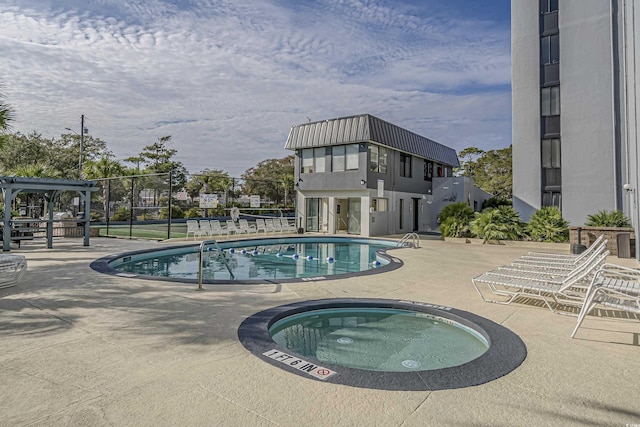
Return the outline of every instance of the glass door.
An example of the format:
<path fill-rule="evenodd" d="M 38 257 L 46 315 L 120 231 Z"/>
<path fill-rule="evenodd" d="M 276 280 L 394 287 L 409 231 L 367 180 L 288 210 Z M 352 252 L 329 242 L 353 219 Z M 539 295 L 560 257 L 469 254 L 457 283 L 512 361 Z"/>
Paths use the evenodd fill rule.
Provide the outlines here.
<path fill-rule="evenodd" d="M 350 234 L 361 234 L 361 200 L 358 196 L 358 198 L 348 198 L 348 228 L 347 232 Z"/>
<path fill-rule="evenodd" d="M 317 198 L 306 198 L 306 231 L 319 231 L 321 199 Z"/>

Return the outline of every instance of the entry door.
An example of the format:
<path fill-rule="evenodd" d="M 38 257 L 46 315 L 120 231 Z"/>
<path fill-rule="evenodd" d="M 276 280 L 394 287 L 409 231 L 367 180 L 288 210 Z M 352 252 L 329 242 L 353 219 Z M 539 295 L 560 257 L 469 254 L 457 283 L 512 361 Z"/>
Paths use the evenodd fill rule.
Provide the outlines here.
<path fill-rule="evenodd" d="M 306 198 L 306 231 L 319 231 L 320 215 L 320 207 L 321 203 L 319 198 Z"/>
<path fill-rule="evenodd" d="M 348 198 L 348 228 L 347 232 L 350 234 L 361 234 L 361 198 Z"/>

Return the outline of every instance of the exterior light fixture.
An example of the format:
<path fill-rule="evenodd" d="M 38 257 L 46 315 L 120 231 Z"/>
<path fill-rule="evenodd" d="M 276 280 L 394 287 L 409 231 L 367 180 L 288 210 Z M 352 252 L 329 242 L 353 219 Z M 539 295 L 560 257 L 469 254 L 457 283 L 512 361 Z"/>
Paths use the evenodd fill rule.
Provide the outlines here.
<path fill-rule="evenodd" d="M 366 185 L 367 182 L 363 179 L 361 179 L 360 182 L 361 185 Z"/>

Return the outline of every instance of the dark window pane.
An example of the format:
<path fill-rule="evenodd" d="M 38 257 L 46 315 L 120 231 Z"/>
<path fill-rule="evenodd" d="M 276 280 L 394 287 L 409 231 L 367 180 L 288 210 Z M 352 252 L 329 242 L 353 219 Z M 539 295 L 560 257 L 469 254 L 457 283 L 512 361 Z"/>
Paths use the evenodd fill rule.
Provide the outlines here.
<path fill-rule="evenodd" d="M 558 0 L 549 0 L 549 12 L 558 11 Z"/>
<path fill-rule="evenodd" d="M 559 62 L 559 36 L 557 35 L 551 35 L 553 36 L 549 36 L 550 40 L 550 61 L 551 63 L 555 63 Z"/>
<path fill-rule="evenodd" d="M 542 85 L 549 84 L 559 84 L 559 63 L 554 64 L 550 64 L 544 65 L 543 69 L 542 78 Z"/>
<path fill-rule="evenodd" d="M 542 30 L 541 28 L 542 33 L 554 33 L 558 31 L 558 12 L 553 12 L 555 13 L 550 13 L 543 15 L 542 20 Z"/>
<path fill-rule="evenodd" d="M 544 66 L 544 64 L 549 64 L 550 62 L 550 51 L 549 40 L 550 36 L 546 36 L 541 38 L 541 62 Z"/>

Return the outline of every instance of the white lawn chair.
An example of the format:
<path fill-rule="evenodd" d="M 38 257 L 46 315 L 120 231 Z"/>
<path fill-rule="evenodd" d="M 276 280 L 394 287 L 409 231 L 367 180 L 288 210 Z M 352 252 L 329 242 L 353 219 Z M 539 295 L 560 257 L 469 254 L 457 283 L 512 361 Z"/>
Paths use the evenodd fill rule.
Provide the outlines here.
<path fill-rule="evenodd" d="M 241 233 L 240 229 L 238 228 L 233 220 L 228 220 L 227 219 L 226 224 L 227 235 L 235 234 L 237 235 Z"/>
<path fill-rule="evenodd" d="M 561 305 L 581 306 L 585 297 L 585 290 L 588 285 L 588 281 L 599 267 L 604 264 L 609 251 L 598 254 L 594 253 L 588 261 L 580 264 L 566 276 L 560 277 L 552 277 L 547 273 L 536 272 L 528 274 L 524 271 L 494 272 L 499 270 L 490 271 L 472 279 L 475 289 L 484 301 L 499 304 L 509 304 L 517 298 L 522 297 L 540 299 L 551 311 L 561 314 L 570 314 L 564 311 L 560 311 L 553 308 L 551 301 Z M 486 286 L 492 294 L 503 299 L 499 300 L 486 297 L 480 289 L 481 285 Z"/>
<path fill-rule="evenodd" d="M 27 269 L 27 262 L 25 257 L 21 255 L 7 254 L 0 254 L 0 289 L 17 285 Z"/>
<path fill-rule="evenodd" d="M 605 264 L 596 273 L 588 289 L 584 303 L 578 317 L 577 324 L 572 332 L 571 337 L 573 338 L 584 319 L 597 305 L 610 309 L 619 310 L 623 312 L 640 314 L 640 270 L 609 264 Z"/>
<path fill-rule="evenodd" d="M 595 254 L 603 253 L 606 249 L 607 239 L 597 245 L 593 245 L 580 256 L 573 259 L 560 259 L 550 258 L 526 259 L 521 257 L 513 262 L 512 266 L 519 268 L 531 268 L 531 267 L 543 269 L 558 270 L 572 270 L 582 263 L 583 263 Z"/>
<path fill-rule="evenodd" d="M 284 232 L 294 232 L 297 230 L 296 229 L 295 225 L 290 224 L 286 217 L 281 217 L 280 220 L 282 228 Z"/>
<path fill-rule="evenodd" d="M 222 226 L 219 220 L 210 220 L 211 235 L 222 236 L 223 234 L 227 234 L 227 232 L 226 228 Z"/>
<path fill-rule="evenodd" d="M 580 254 L 562 254 L 558 253 L 538 252 L 528 252 L 528 254 L 519 258 L 522 259 L 533 259 L 531 260 L 540 259 L 556 259 L 560 261 L 565 260 L 568 262 L 578 259 L 588 257 L 591 251 L 597 248 L 604 240 L 605 236 L 602 234 L 583 252 Z"/>
<path fill-rule="evenodd" d="M 210 221 L 208 220 L 200 220 L 199 223 L 199 232 L 195 233 L 198 235 L 210 236 L 212 229 L 211 231 Z"/>
<path fill-rule="evenodd" d="M 238 223 L 238 227 L 241 233 L 247 233 L 245 234 L 253 233 L 257 233 L 257 230 L 255 225 L 251 224 L 250 225 L 246 219 L 239 219 Z"/>
<path fill-rule="evenodd" d="M 274 226 L 274 220 L 272 219 L 266 219 L 264 220 L 265 224 L 265 228 L 266 232 L 275 232 L 276 230 Z"/>
<path fill-rule="evenodd" d="M 187 220 L 186 223 L 187 227 L 187 231 L 186 235 L 187 239 L 191 233 L 194 239 L 195 239 L 196 232 L 199 232 L 199 225 L 197 220 Z"/>
<path fill-rule="evenodd" d="M 256 221 L 256 233 L 258 233 L 261 231 L 265 232 L 266 235 L 267 230 L 265 222 L 265 220 L 261 218 L 257 218 Z"/>
<path fill-rule="evenodd" d="M 273 227 L 275 232 L 282 232 L 283 230 L 282 225 L 279 218 L 274 218 L 273 221 Z"/>

